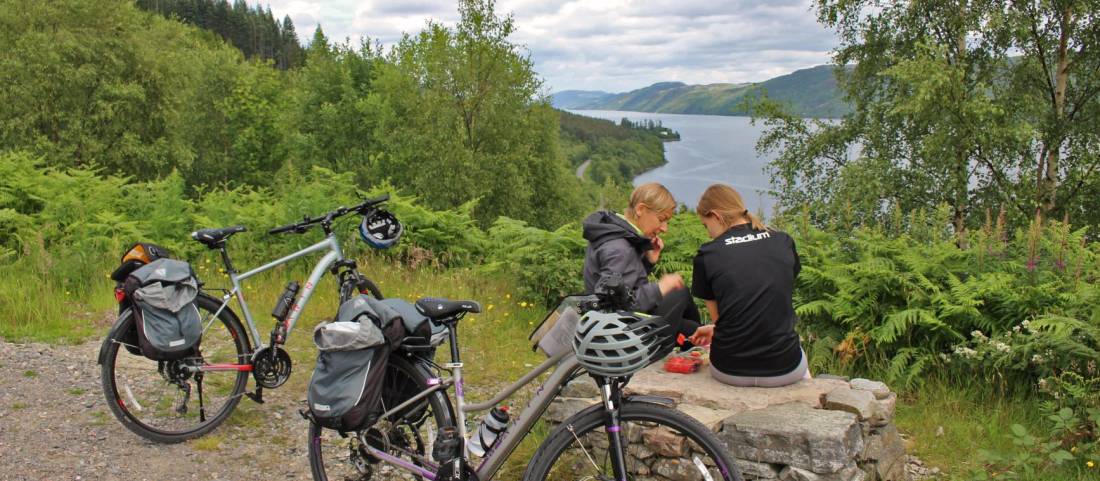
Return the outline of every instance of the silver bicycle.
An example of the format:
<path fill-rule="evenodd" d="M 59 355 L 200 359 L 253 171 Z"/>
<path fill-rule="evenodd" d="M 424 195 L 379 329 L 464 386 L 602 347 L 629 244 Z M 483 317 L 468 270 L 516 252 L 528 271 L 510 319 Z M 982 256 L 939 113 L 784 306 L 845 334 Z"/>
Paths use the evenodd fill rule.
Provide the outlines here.
<path fill-rule="evenodd" d="M 450 347 L 450 361 L 440 366 L 433 362 L 434 347 L 400 347 L 390 359 L 404 375 L 397 379 L 386 378 L 379 421 L 360 432 L 336 432 L 310 422 L 309 455 L 313 478 L 317 481 L 370 480 L 381 463 L 412 478 L 436 481 L 492 480 L 547 410 L 551 402 L 570 381 L 587 373 L 571 349 L 551 357 L 484 403 L 466 403 L 456 326 L 467 312 L 480 312 L 478 302 L 422 298 L 415 305 L 434 324 L 445 328 Z M 600 391 L 603 402 L 583 410 L 556 426 L 535 452 L 522 477 L 526 480 L 713 480 L 736 481 L 743 479 L 724 446 L 712 431 L 684 413 L 675 410 L 673 401 L 661 397 L 624 395 L 623 389 L 631 377 L 605 377 L 588 373 Z M 466 448 L 468 414 L 491 409 L 549 370 L 550 375 L 523 409 L 497 437 L 478 464 Z M 580 310 L 621 311 L 622 293 L 605 291 L 575 299 Z M 378 479 L 393 479 L 394 473 L 383 473 Z"/>
<path fill-rule="evenodd" d="M 263 390 L 277 388 L 288 379 L 292 368 L 291 358 L 283 347 L 319 282 L 327 271 L 336 277 L 342 301 L 360 292 L 381 298 L 382 294 L 374 283 L 358 272 L 356 261 L 345 257 L 333 228 L 334 221 L 345 215 L 356 214 L 368 219 L 380 216 L 397 221 L 380 207 L 390 196 L 384 195 L 350 208 L 341 207 L 326 214 L 270 230 L 269 234 L 304 233 L 319 225 L 325 235 L 323 240 L 289 255 L 242 273 L 237 271 L 230 259 L 226 246 L 229 237 L 246 230 L 244 226 L 198 230 L 191 237 L 208 248 L 218 251 L 231 284 L 220 296 L 211 295 L 207 289 L 201 290 L 195 302 L 204 323 L 198 355 L 175 361 L 156 361 L 145 358 L 136 344 L 136 328 L 132 302 L 119 285 L 114 292 L 121 313 L 101 345 L 98 357 L 102 385 L 108 406 L 125 427 L 144 438 L 163 443 L 175 443 L 201 436 L 211 431 L 227 418 L 243 395 L 263 404 Z M 268 270 L 306 256 L 324 252 L 301 288 L 292 281 L 281 297 L 281 313 L 272 313 L 276 320 L 266 344 L 246 301 L 242 286 L 244 281 Z M 232 299 L 237 299 L 247 330 L 229 305 Z M 249 374 L 255 381 L 255 390 L 245 392 Z"/>

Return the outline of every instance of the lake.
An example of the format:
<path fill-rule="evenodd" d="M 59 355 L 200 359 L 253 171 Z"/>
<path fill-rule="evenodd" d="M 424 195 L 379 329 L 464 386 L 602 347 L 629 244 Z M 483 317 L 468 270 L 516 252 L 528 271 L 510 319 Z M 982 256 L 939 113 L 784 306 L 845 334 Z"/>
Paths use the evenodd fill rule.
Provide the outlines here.
<path fill-rule="evenodd" d="M 626 111 L 570 110 L 579 115 L 618 121 L 625 117 L 633 121 L 646 119 L 659 120 L 664 126 L 679 132 L 681 141 L 664 143 L 667 164 L 634 178 L 634 185 L 649 182 L 659 182 L 666 186 L 679 202 L 693 208 L 704 190 L 710 185 L 717 182 L 729 184 L 741 193 L 749 209 L 756 212 L 761 210 L 769 215 L 775 200 L 763 193 L 770 188 L 769 178 L 763 169 L 773 156 L 759 156 L 755 150 L 756 140 L 763 131 L 763 125 L 752 126 L 748 117 L 651 113 Z"/>

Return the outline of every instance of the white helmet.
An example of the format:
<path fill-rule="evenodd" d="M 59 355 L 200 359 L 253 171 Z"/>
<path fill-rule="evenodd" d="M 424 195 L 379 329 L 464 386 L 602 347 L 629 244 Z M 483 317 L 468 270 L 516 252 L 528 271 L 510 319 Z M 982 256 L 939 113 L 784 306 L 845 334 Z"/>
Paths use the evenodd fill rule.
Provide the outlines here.
<path fill-rule="evenodd" d="M 632 313 L 589 311 L 579 321 L 573 342 L 573 346 L 580 364 L 592 374 L 607 377 L 623 377 L 634 373 L 667 355 L 674 348 L 672 329 L 663 317 Z"/>

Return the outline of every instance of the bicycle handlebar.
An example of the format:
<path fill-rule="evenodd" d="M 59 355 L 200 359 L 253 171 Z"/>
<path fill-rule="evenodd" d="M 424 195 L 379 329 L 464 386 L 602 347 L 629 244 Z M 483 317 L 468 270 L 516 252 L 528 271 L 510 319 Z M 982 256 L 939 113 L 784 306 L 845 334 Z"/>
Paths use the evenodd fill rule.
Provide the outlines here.
<path fill-rule="evenodd" d="M 272 235 L 288 232 L 299 234 L 303 233 L 313 226 L 322 223 L 329 223 L 335 219 L 353 212 L 364 215 L 378 205 L 389 200 L 390 195 L 387 193 L 372 199 L 367 199 L 360 204 L 350 208 L 340 207 L 321 216 L 312 218 L 305 216 L 302 221 L 270 229 L 267 233 Z"/>

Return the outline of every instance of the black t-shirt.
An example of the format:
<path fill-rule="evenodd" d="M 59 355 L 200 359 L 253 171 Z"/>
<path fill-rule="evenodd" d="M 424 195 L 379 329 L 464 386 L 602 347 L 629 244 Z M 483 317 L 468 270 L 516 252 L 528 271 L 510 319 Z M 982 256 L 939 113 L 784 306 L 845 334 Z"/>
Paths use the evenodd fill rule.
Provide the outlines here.
<path fill-rule="evenodd" d="M 710 358 L 713 366 L 723 373 L 740 376 L 773 376 L 785 374 L 797 368 L 802 359 L 798 335 L 794 330 L 796 319 L 792 302 L 794 282 L 800 270 L 800 263 L 793 239 L 785 233 L 773 230 L 760 231 L 752 229 L 751 224 L 739 224 L 702 246 L 694 260 L 693 292 L 696 297 L 717 301 L 719 317 L 716 323 Z"/>

